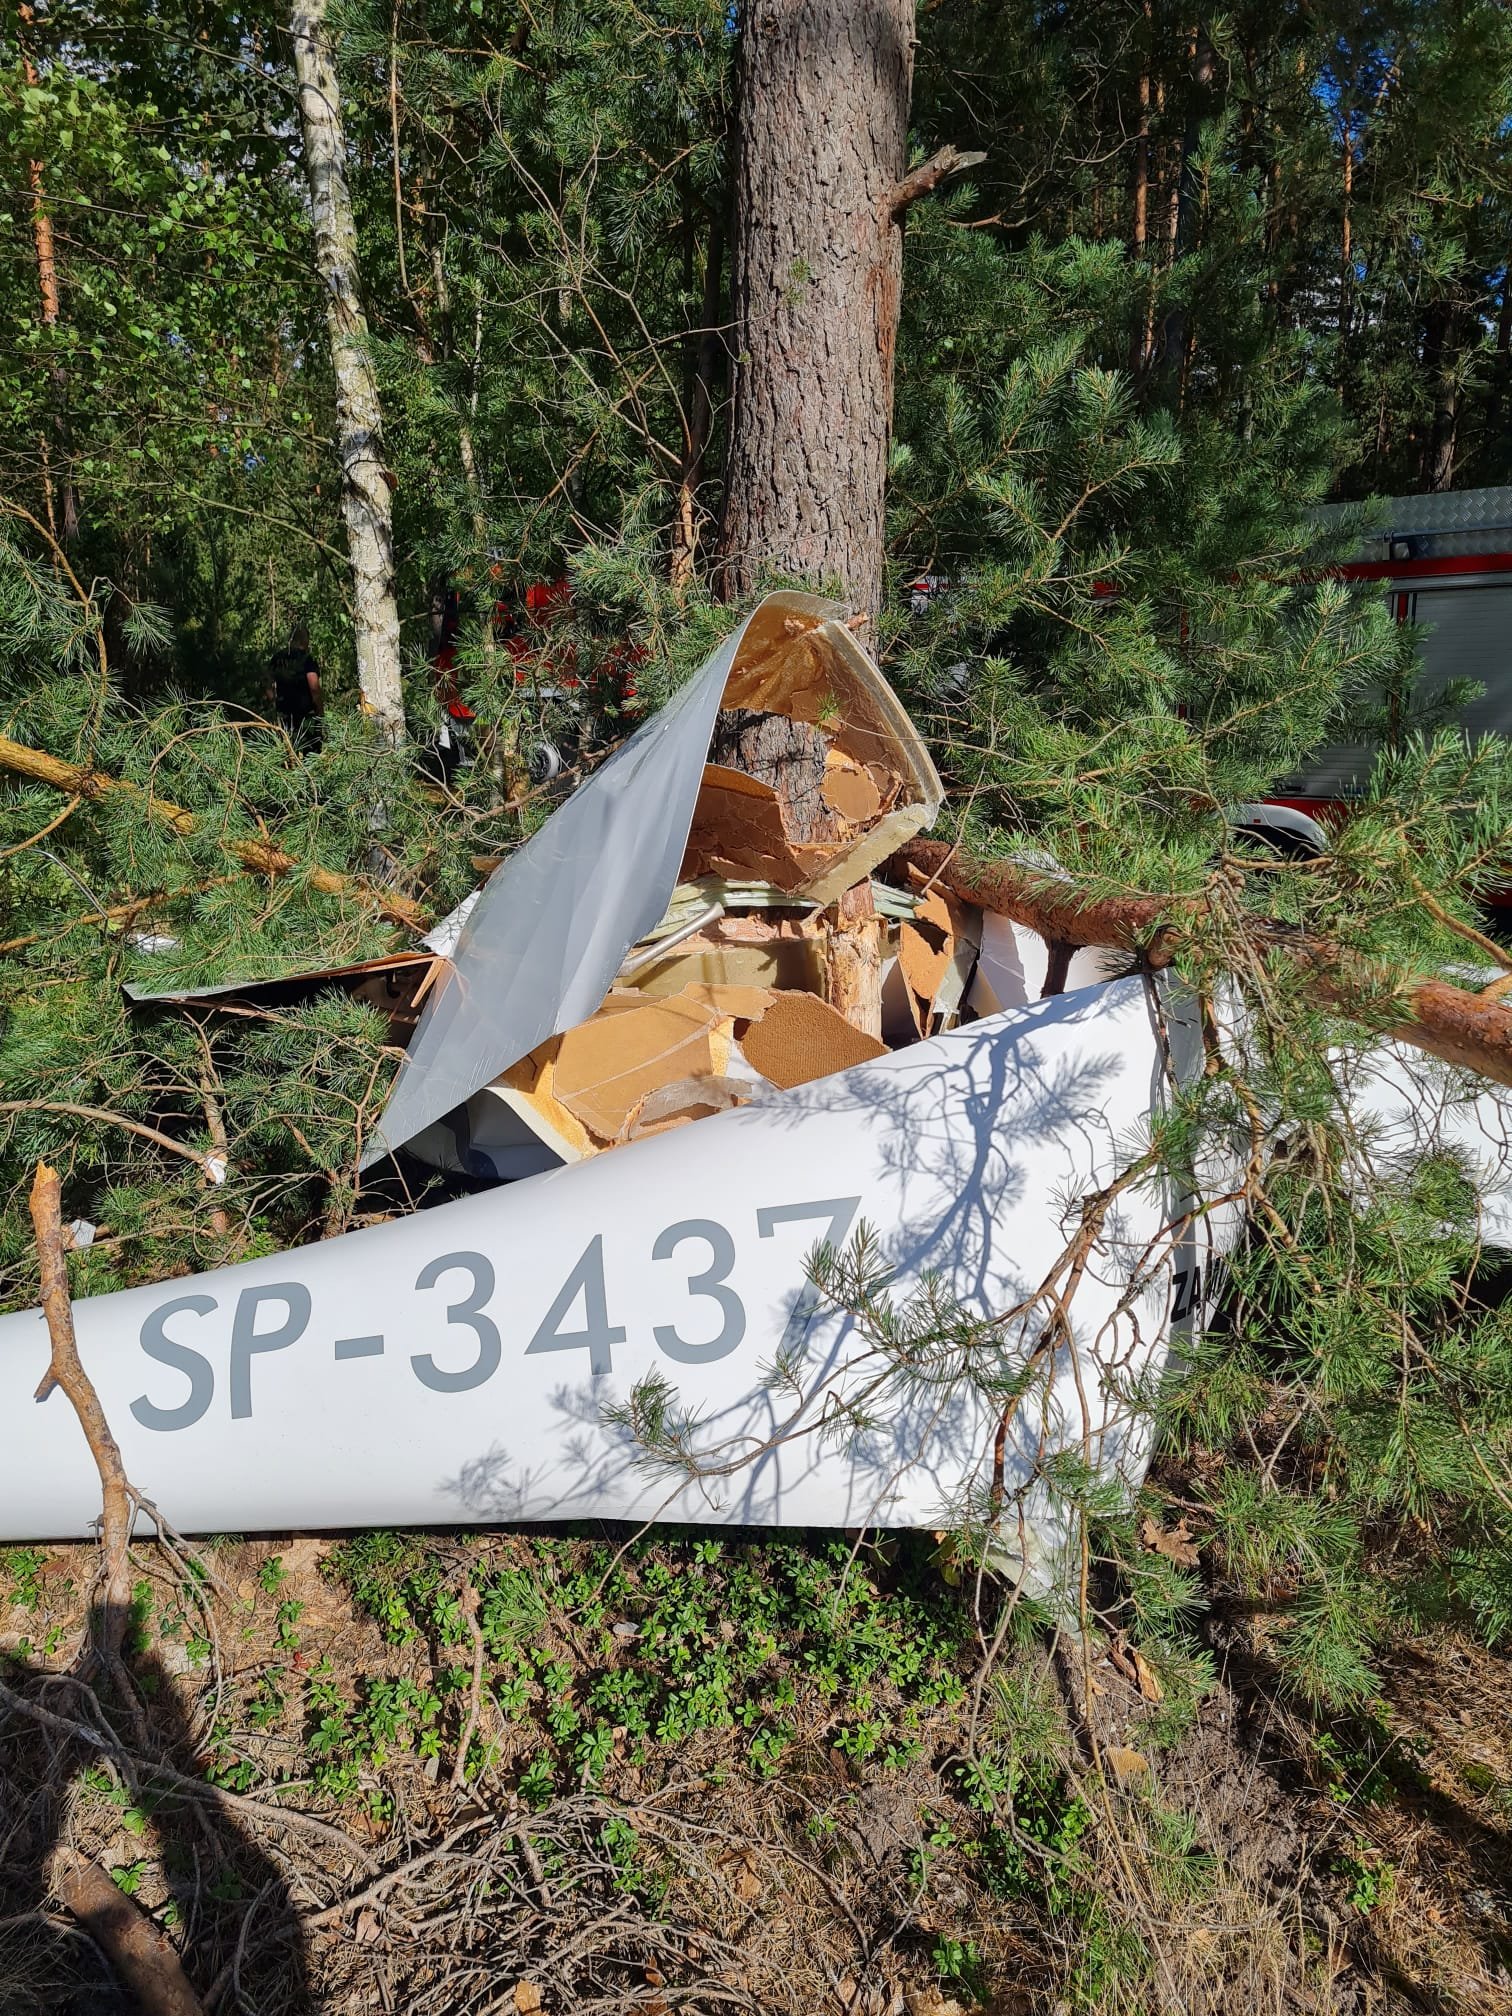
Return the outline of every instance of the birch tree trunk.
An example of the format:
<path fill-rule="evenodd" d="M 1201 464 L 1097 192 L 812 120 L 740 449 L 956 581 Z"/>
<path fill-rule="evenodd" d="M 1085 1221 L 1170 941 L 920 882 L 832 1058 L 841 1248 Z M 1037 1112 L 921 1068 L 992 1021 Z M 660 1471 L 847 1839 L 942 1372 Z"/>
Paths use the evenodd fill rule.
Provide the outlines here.
<path fill-rule="evenodd" d="M 881 600 L 884 495 L 891 426 L 894 356 L 902 266 L 901 194 L 913 67 L 914 0 L 876 0 L 862 8 L 841 0 L 743 0 L 737 82 L 738 109 L 732 275 L 734 404 L 717 572 L 723 594 L 746 594 L 764 568 L 820 583 L 834 579 L 860 611 L 875 613 Z"/>
<path fill-rule="evenodd" d="M 404 733 L 391 500 L 383 450 L 381 410 L 361 296 L 355 225 L 345 167 L 345 140 L 326 0 L 293 0 L 290 21 L 306 169 L 314 225 L 316 266 L 324 293 L 336 396 L 337 442 L 343 471 L 342 505 L 352 572 L 357 673 L 363 707 L 390 740 L 399 741 Z"/>

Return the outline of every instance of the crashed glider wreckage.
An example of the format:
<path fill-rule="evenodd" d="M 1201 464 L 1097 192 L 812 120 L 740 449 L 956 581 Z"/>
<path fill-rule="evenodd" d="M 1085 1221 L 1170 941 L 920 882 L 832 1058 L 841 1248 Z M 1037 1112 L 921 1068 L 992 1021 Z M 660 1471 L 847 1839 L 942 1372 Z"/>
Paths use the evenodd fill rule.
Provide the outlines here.
<path fill-rule="evenodd" d="M 434 958 L 376 962 L 345 977 L 414 1033 L 369 1159 L 400 1150 L 500 1187 L 278 1256 L 78 1303 L 78 1343 L 135 1484 L 187 1532 L 615 1517 L 759 1525 L 932 1526 L 991 1510 L 1007 1550 L 1032 1566 L 1060 1543 L 1046 1459 L 1071 1451 L 1134 1488 L 1147 1458 L 1144 1396 L 1161 1371 L 1172 1334 L 1200 1322 L 1215 1260 L 1240 1227 L 1234 1207 L 1198 1211 L 1156 1179 L 1090 1209 L 1202 1048 L 1177 986 L 1162 975 L 1121 977 L 1118 955 L 1077 953 L 1065 991 L 1040 999 L 1048 948 L 1033 933 L 930 888 L 869 879 L 940 808 L 941 788 L 923 744 L 832 604 L 782 593 L 767 598 L 694 679 L 594 773 L 433 940 Z M 98 1514 L 97 1476 L 78 1424 L 61 1398 L 33 1400 L 50 1356 L 42 1316 L 0 1320 L 0 1538 L 83 1534 Z M 810 1285 L 806 1261 L 819 1243 L 843 1251 L 864 1223 L 896 1310 L 921 1297 L 989 1320 L 903 1357 Z M 1391 1152 L 1406 1152 L 1428 1106 L 1401 1056 L 1385 1051 L 1358 1097 Z M 631 1424 L 649 1374 L 673 1389 L 686 1466 L 653 1468 Z M 1505 1111 L 1493 1097 L 1454 1108 L 1453 1127 L 1484 1173 L 1505 1172 Z M 1232 1190 L 1233 1155 L 1216 1143 L 1203 1195 Z M 1006 1383 L 1027 1367 L 1021 1397 L 1005 1412 Z"/>

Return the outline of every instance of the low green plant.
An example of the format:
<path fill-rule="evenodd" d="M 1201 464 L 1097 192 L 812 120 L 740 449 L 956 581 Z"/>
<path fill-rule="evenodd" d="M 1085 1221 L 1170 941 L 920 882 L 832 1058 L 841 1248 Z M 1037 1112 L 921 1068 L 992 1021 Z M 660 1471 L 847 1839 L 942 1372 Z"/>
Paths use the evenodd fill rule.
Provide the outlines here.
<path fill-rule="evenodd" d="M 987 1993 L 986 1976 L 981 1955 L 975 1943 L 954 1938 L 940 1940 L 932 1949 L 931 1961 L 937 1975 L 944 1986 L 962 1990 L 972 2003 L 985 2002 Z"/>
<path fill-rule="evenodd" d="M 1347 1886 L 1346 1899 L 1348 1906 L 1362 1915 L 1368 1915 L 1391 1897 L 1395 1886 L 1395 1872 L 1366 1841 L 1356 1840 L 1352 1851 L 1339 1855 L 1335 1869 Z"/>
<path fill-rule="evenodd" d="M 42 1603 L 41 1575 L 47 1559 L 40 1549 L 26 1547 L 12 1547 L 0 1554 L 0 1565 L 10 1581 L 10 1600 L 15 1606 L 25 1609 L 37 1609 Z"/>

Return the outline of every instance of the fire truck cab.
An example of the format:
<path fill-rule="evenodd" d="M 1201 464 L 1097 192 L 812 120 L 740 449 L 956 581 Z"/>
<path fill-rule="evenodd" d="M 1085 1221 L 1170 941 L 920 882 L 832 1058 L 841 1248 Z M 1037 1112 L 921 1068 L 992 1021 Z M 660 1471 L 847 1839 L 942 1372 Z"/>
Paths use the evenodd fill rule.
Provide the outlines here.
<path fill-rule="evenodd" d="M 1458 712 L 1458 720 L 1472 739 L 1491 732 L 1512 736 L 1512 486 L 1389 499 L 1382 530 L 1369 537 L 1359 557 L 1339 570 L 1346 578 L 1378 583 L 1397 620 L 1423 629 L 1421 699 L 1431 700 L 1456 678 L 1476 681 L 1484 690 Z M 1369 744 L 1348 742 L 1320 750 L 1276 791 L 1274 802 L 1324 819 L 1347 807 L 1367 781 L 1375 752 Z"/>
<path fill-rule="evenodd" d="M 1472 739 L 1490 733 L 1512 735 L 1512 486 L 1389 499 L 1382 528 L 1365 541 L 1359 557 L 1339 569 L 1346 579 L 1378 583 L 1398 622 L 1415 624 L 1423 631 L 1420 699 L 1432 702 L 1453 680 L 1474 680 L 1483 690 L 1458 710 L 1457 719 Z M 1288 855 L 1311 855 L 1326 849 L 1328 828 L 1345 816 L 1369 778 L 1375 752 L 1371 743 L 1340 743 L 1318 750 L 1264 802 L 1230 809 L 1234 830 Z M 1500 924 L 1512 922 L 1511 889 L 1490 899 Z"/>

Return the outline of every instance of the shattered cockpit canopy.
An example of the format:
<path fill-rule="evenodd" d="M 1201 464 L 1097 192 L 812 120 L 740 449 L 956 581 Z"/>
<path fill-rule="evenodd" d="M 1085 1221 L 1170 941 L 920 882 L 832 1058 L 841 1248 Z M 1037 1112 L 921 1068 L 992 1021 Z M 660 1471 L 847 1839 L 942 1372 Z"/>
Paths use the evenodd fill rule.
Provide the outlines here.
<path fill-rule="evenodd" d="M 365 1163 L 404 1145 L 549 1039 L 587 1020 L 603 1004 L 628 950 L 657 927 L 688 860 L 700 874 L 757 876 L 813 903 L 831 903 L 936 816 L 943 794 L 932 761 L 902 707 L 845 626 L 840 604 L 782 591 L 766 597 L 684 688 L 612 755 L 492 877 L 467 915 L 444 975 L 432 988 Z M 800 803 L 764 777 L 758 759 L 744 769 L 709 760 L 718 727 L 724 744 L 743 740 L 774 715 L 786 720 L 789 745 L 807 744 L 816 754 L 811 803 Z M 720 795 L 738 799 L 738 816 L 719 817 Z"/>

